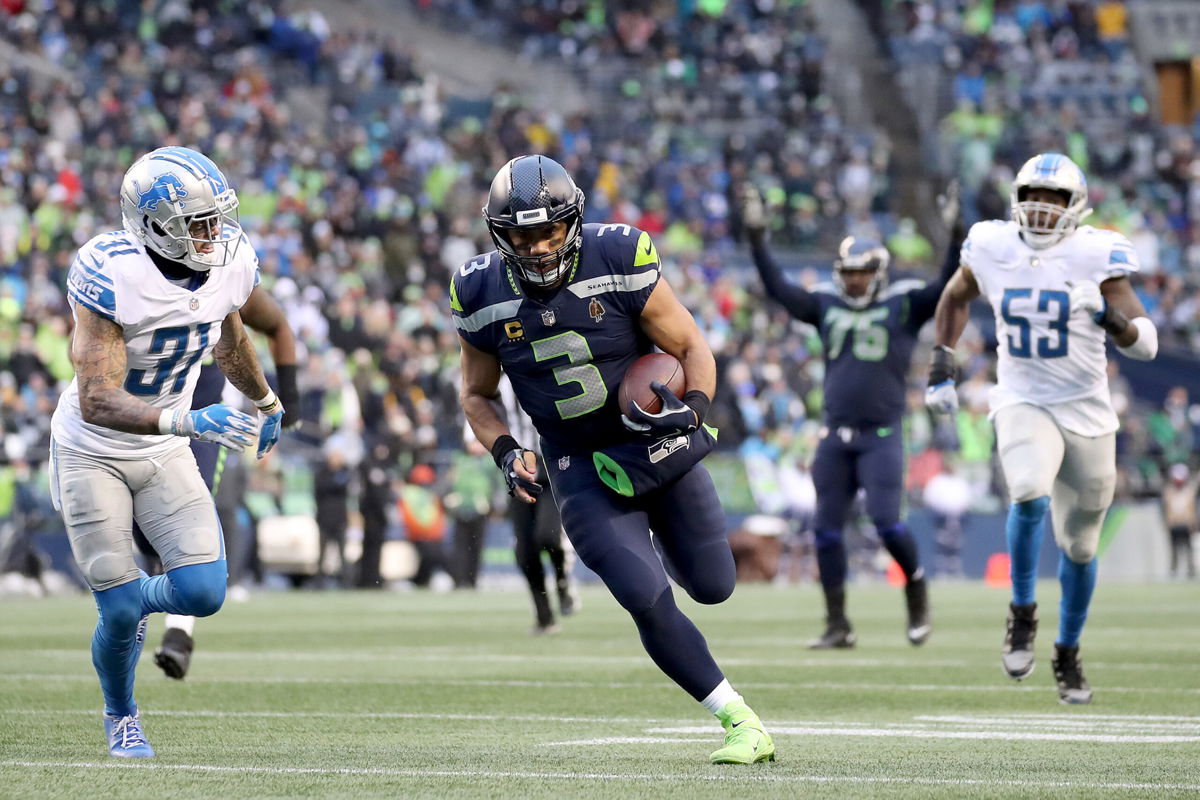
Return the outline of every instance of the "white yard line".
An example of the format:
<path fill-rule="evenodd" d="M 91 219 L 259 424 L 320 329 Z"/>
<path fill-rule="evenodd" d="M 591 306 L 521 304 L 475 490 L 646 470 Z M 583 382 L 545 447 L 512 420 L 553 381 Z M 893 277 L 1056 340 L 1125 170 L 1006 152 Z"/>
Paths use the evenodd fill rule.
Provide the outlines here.
<path fill-rule="evenodd" d="M 187 682 L 192 686 L 211 684 L 255 684 L 397 685 L 482 686 L 551 689 L 597 688 L 618 689 L 675 689 L 660 680 L 633 682 L 457 679 L 440 679 L 428 677 L 332 678 L 314 678 L 293 676 L 273 677 L 242 677 L 219 675 L 208 676 L 192 674 Z M 1053 687 L 1028 684 L 1014 685 L 1010 682 L 998 680 L 995 684 L 977 685 L 866 683 L 860 682 L 739 682 L 739 689 L 774 689 L 791 691 L 914 692 L 1002 692 L 1006 693 L 1023 692 L 1043 693 L 1052 691 Z M 91 674 L 0 673 L 0 681 L 93 682 L 97 679 Z M 1096 688 L 1097 693 L 1200 695 L 1200 688 L 1184 687 L 1128 687 L 1103 685 Z"/>
<path fill-rule="evenodd" d="M 237 774 L 300 775 L 345 775 L 425 778 L 434 777 L 534 780 L 592 781 L 604 782 L 635 781 L 658 783 L 695 781 L 710 782 L 801 784 L 902 785 L 957 786 L 1040 789 L 1081 789 L 1123 791 L 1148 790 L 1171 791 L 1200 791 L 1200 784 L 1148 783 L 1084 781 L 997 780 L 886 776 L 823 776 L 780 774 L 769 767 L 755 770 L 721 770 L 720 774 L 656 773 L 531 772 L 515 771 L 365 768 L 271 767 L 193 764 L 170 764 L 163 761 L 132 763 L 125 761 L 100 761 L 94 762 L 2 760 L 0 766 L 45 770 L 68 769 L 94 770 L 99 769 L 143 770 L 168 773 L 178 771 Z"/>
<path fill-rule="evenodd" d="M 1012 740 L 1111 743 L 1171 744 L 1200 742 L 1200 736 L 1127 734 L 1082 733 L 1077 731 L 1041 732 L 1004 730 L 957 730 L 908 727 L 842 727 L 834 725 L 805 727 L 781 725 L 772 723 L 768 727 L 771 735 L 864 737 L 887 738 L 982 740 Z M 676 734 L 702 733 L 708 729 L 695 726 L 682 726 L 654 729 L 653 733 Z M 583 744 L 591 742 L 579 741 L 571 744 Z"/>
<path fill-rule="evenodd" d="M 538 652 L 523 655 L 486 653 L 463 648 L 452 649 L 430 648 L 397 648 L 388 650 L 331 652 L 287 651 L 202 650 L 203 660 L 223 661 L 380 662 L 393 662 L 399 659 L 418 662 L 460 662 L 468 657 L 473 663 L 520 664 L 535 663 L 649 665 L 646 655 L 616 656 L 588 655 L 557 655 Z M 920 659 L 849 658 L 742 659 L 722 658 L 723 663 L 737 662 L 748 665 L 800 667 L 827 667 L 840 669 L 847 667 L 878 668 L 910 667 L 967 668 L 979 665 L 964 659 L 924 660 Z M 63 658 L 85 661 L 91 656 L 85 648 L 73 649 L 42 649 L 21 651 L 21 658 Z"/>

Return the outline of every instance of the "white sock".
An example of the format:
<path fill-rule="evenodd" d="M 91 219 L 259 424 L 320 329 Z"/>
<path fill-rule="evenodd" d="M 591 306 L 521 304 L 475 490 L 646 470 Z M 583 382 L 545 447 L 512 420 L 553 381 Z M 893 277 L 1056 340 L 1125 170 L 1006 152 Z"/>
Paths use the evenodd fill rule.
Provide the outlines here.
<path fill-rule="evenodd" d="M 708 710 L 715 715 L 729 702 L 742 701 L 742 697 L 737 691 L 733 689 L 728 680 L 724 679 L 721 683 L 717 685 L 701 703 Z"/>
<path fill-rule="evenodd" d="M 181 615 L 165 614 L 165 627 L 168 629 L 179 629 L 191 637 L 193 630 L 195 621 L 195 617 Z"/>

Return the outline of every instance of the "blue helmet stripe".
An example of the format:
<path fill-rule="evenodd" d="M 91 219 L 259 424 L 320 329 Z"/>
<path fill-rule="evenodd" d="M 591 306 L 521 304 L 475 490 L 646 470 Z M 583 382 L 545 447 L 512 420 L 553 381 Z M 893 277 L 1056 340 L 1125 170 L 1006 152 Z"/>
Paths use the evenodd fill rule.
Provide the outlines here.
<path fill-rule="evenodd" d="M 185 161 L 200 171 L 198 177 L 207 178 L 212 184 L 214 192 L 218 194 L 225 191 L 227 187 L 220 171 L 212 161 L 202 154 L 188 148 L 170 148 L 172 155 Z"/>
<path fill-rule="evenodd" d="M 155 157 L 184 169 L 195 178 L 201 179 L 205 177 L 202 172 L 198 173 L 194 164 L 193 164 L 167 153 L 160 153 Z"/>

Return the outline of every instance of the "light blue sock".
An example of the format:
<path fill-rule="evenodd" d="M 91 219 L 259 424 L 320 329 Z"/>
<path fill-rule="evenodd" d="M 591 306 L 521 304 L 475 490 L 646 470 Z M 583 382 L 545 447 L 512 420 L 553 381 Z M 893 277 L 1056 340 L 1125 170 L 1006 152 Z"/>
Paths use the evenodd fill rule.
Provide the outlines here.
<path fill-rule="evenodd" d="M 1050 501 L 1049 497 L 1044 496 L 1012 504 L 1006 522 L 1006 538 L 1011 561 L 1010 570 L 1012 585 L 1013 605 L 1027 605 L 1035 602 L 1038 560 L 1043 538 L 1046 514 Z"/>
<path fill-rule="evenodd" d="M 143 616 L 140 592 L 140 579 L 116 587 L 93 593 L 96 600 L 99 616 L 92 642 L 92 661 L 98 675 L 105 704 L 105 712 L 112 715 L 123 716 L 136 714 L 136 705 L 133 695 L 135 669 L 143 644 L 137 641 L 137 628 Z"/>
<path fill-rule="evenodd" d="M 209 616 L 220 608 L 224 600 L 227 580 L 227 567 L 224 558 L 210 563 L 175 568 L 163 575 L 143 579 L 140 583 L 143 613 L 160 612 L 200 617 Z"/>
<path fill-rule="evenodd" d="M 1084 564 L 1074 563 L 1062 552 L 1060 559 L 1058 574 L 1061 586 L 1060 614 L 1059 631 L 1057 644 L 1069 647 L 1077 646 L 1088 614 L 1091 599 L 1095 587 L 1097 571 L 1097 562 L 1095 558 Z"/>

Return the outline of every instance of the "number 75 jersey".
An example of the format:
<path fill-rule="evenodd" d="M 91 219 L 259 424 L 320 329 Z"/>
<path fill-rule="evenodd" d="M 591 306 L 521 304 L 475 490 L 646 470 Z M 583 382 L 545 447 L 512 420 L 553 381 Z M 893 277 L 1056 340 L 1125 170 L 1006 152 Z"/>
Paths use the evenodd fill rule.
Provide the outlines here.
<path fill-rule="evenodd" d="M 998 358 L 997 383 L 989 395 L 990 411 L 1025 402 L 1048 409 L 1062 428 L 1086 436 L 1100 436 L 1118 429 L 1118 421 L 1110 399 L 1107 378 L 1106 332 L 1083 311 L 1071 314 L 1069 294 L 1072 284 L 1081 281 L 1101 282 L 1138 271 L 1137 257 L 1129 240 L 1119 233 L 1083 226 L 1050 247 L 1039 250 L 1026 245 L 1013 221 L 986 221 L 973 226 L 963 246 L 960 262 L 971 270 L 983 295 L 990 301 L 995 317 Z"/>
<path fill-rule="evenodd" d="M 68 273 L 67 292 L 74 314 L 82 307 L 122 327 L 128 368 L 121 388 L 143 402 L 160 409 L 189 410 L 203 359 L 211 353 L 220 337 L 223 319 L 244 304 L 258 281 L 258 260 L 247 240 L 242 242 L 232 263 L 212 269 L 203 285 L 193 290 L 173 284 L 160 273 L 142 246 L 126 231 L 99 234 L 80 249 Z M 146 458 L 188 445 L 184 437 L 127 433 L 87 423 L 81 415 L 77 377 L 61 396 L 52 421 L 52 432 L 56 445 L 90 454 L 118 458 Z"/>

